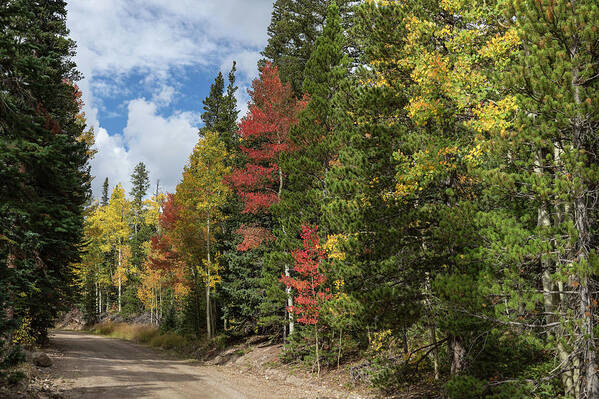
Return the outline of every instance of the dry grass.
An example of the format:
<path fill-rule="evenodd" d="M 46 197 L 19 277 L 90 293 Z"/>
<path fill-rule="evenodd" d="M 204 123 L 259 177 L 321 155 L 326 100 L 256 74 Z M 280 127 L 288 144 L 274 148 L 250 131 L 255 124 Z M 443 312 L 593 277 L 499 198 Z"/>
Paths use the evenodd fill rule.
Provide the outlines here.
<path fill-rule="evenodd" d="M 193 348 L 192 342 L 187 338 L 174 333 L 169 333 L 161 334 L 157 328 L 143 325 L 120 323 L 105 322 L 94 325 L 91 329 L 91 332 L 97 334 L 128 340 L 143 344 L 148 344 L 153 347 L 169 350 L 174 350 L 180 353 L 186 353 Z"/>
<path fill-rule="evenodd" d="M 154 347 L 158 347 L 169 350 L 171 349 L 180 352 L 185 352 L 189 348 L 190 344 L 188 340 L 184 337 L 174 333 L 168 333 L 164 334 L 160 334 L 151 338 L 150 345 Z"/>

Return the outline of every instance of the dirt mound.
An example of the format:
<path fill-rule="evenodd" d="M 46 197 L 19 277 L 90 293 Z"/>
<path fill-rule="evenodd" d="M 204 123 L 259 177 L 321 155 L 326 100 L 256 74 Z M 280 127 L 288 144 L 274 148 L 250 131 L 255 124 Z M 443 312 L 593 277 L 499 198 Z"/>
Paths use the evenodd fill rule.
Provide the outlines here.
<path fill-rule="evenodd" d="M 73 309 L 64 315 L 56 324 L 56 328 L 62 330 L 74 330 L 79 331 L 83 330 L 86 326 L 85 319 L 83 313 L 78 309 Z"/>

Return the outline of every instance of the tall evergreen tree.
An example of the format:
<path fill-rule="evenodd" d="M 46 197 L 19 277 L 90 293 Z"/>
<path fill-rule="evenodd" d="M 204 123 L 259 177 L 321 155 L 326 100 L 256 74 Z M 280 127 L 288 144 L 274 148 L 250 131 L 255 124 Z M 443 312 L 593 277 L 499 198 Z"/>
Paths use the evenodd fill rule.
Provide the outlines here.
<path fill-rule="evenodd" d="M 219 72 L 211 86 L 209 94 L 203 101 L 203 107 L 204 111 L 201 116 L 204 123 L 204 128 L 201 130 L 213 131 L 215 123 L 221 111 L 224 86 L 224 79 L 221 71 Z"/>
<path fill-rule="evenodd" d="M 502 76 L 512 96 L 508 96 L 510 107 L 499 108 L 490 103 L 484 131 L 489 135 L 488 149 L 496 158 L 483 176 L 490 184 L 489 195 L 495 207 L 485 215 L 488 256 L 496 258 L 496 264 L 489 268 L 489 285 L 494 288 L 493 293 L 508 299 L 498 309 L 499 316 L 513 323 L 530 324 L 537 323 L 546 333 L 556 357 L 553 371 L 561 378 L 565 396 L 579 398 L 599 398 L 596 326 L 595 322 L 598 261 L 596 251 L 599 240 L 596 203 L 599 186 L 598 150 L 599 108 L 597 100 L 599 93 L 599 7 L 596 1 L 523 1 L 510 1 L 508 12 L 521 43 L 517 60 Z M 500 123 L 487 123 L 499 119 Z"/>
<path fill-rule="evenodd" d="M 333 140 L 333 132 L 335 128 L 335 118 L 332 99 L 339 87 L 339 82 L 348 74 L 346 58 L 343 54 L 343 45 L 344 39 L 338 7 L 334 1 L 329 7 L 327 20 L 322 35 L 316 40 L 316 48 L 306 66 L 303 88 L 308 97 L 307 106 L 300 112 L 297 123 L 290 130 L 289 137 L 294 146 L 294 150 L 282 156 L 281 167 L 288 179 L 283 191 L 280 204 L 276 207 L 275 214 L 285 226 L 286 234 L 298 239 L 302 224 L 319 226 L 321 231 L 325 228 L 320 223 L 321 209 L 326 199 L 325 179 L 331 163 L 336 156 L 336 150 Z"/>
<path fill-rule="evenodd" d="M 0 265 L 5 292 L 13 293 L 1 307 L 8 310 L 8 319 L 29 313 L 36 337 L 41 341 L 47 340 L 47 331 L 58 311 L 69 303 L 73 277 L 69 265 L 78 260 L 83 228 L 83 207 L 89 196 L 89 182 L 87 145 L 77 140 L 82 136 L 84 128 L 76 119 L 80 111 L 76 89 L 72 83 L 80 77 L 71 58 L 76 44 L 68 37 L 66 25 L 66 1 L 48 1 L 35 2 L 13 1 L 3 2 L 0 8 L 0 19 L 3 27 L 0 38 L 3 55 L 0 64 L 2 85 L 0 107 Z"/>
<path fill-rule="evenodd" d="M 261 67 L 265 61 L 269 61 L 279 68 L 282 82 L 290 83 L 296 97 L 301 98 L 303 94 L 303 83 L 306 64 L 315 48 L 317 38 L 321 34 L 327 14 L 327 9 L 332 0 L 275 0 L 271 21 L 268 30 L 269 42 L 261 54 L 265 57 L 260 63 Z M 339 6 L 344 28 L 346 29 L 351 25 L 352 8 L 356 1 L 350 0 L 341 0 L 336 2 Z"/>
<path fill-rule="evenodd" d="M 323 209 L 328 197 L 325 186 L 325 181 L 331 162 L 336 155 L 333 139 L 335 119 L 331 100 L 338 89 L 340 80 L 347 74 L 347 61 L 343 54 L 343 34 L 338 7 L 334 1 L 329 7 L 327 20 L 322 35 L 317 39 L 316 48 L 306 66 L 304 89 L 308 97 L 308 105 L 298 114 L 298 122 L 290 128 L 289 136 L 293 150 L 281 155 L 281 168 L 286 178 L 279 203 L 273 206 L 273 214 L 276 220 L 274 233 L 276 238 L 266 258 L 267 266 L 274 270 L 289 270 L 294 263 L 292 253 L 302 246 L 301 238 L 302 226 L 307 225 L 321 226 Z M 321 227 L 324 236 L 328 233 L 328 229 Z"/>
<path fill-rule="evenodd" d="M 127 314 L 139 312 L 141 304 L 138 299 L 137 292 L 139 286 L 138 273 L 146 259 L 146 252 L 143 243 L 147 243 L 154 232 L 153 227 L 145 223 L 147 209 L 144 203 L 144 199 L 149 189 L 150 185 L 147 167 L 143 162 L 139 162 L 134 169 L 131 176 L 132 189 L 131 190 L 131 210 L 132 234 L 130 244 L 131 259 L 130 260 L 131 266 L 128 270 L 127 278 L 129 283 L 126 287 L 123 297 L 124 307 L 124 312 Z"/>
<path fill-rule="evenodd" d="M 108 177 L 106 177 L 103 184 L 102 189 L 102 195 L 100 205 L 104 206 L 108 205 L 109 199 L 109 181 Z"/>
<path fill-rule="evenodd" d="M 238 138 L 237 131 L 237 119 L 238 115 L 236 95 L 237 87 L 235 83 L 236 79 L 236 64 L 234 61 L 232 68 L 228 75 L 228 84 L 225 91 L 225 84 L 223 76 L 220 71 L 211 86 L 209 94 L 203 101 L 204 107 L 202 118 L 204 125 L 200 130 L 200 134 L 207 132 L 217 132 L 224 143 L 228 152 L 232 153 L 236 150 Z"/>
<path fill-rule="evenodd" d="M 344 255 L 335 260 L 329 271 L 330 279 L 344 282 L 344 289 L 349 298 L 355 327 L 352 333 L 365 345 L 367 341 L 365 330 L 389 328 L 397 331 L 413 322 L 420 310 L 420 294 L 412 280 L 420 277 L 402 261 L 411 254 L 404 248 L 401 239 L 406 217 L 405 208 L 401 202 L 390 200 L 388 196 L 395 186 L 393 153 L 409 124 L 406 111 L 409 99 L 403 85 L 409 78 L 409 72 L 395 64 L 392 68 L 381 60 L 381 49 L 390 55 L 402 48 L 405 35 L 404 25 L 397 23 L 405 17 L 405 8 L 397 6 L 381 7 L 371 1 L 357 10 L 354 35 L 368 45 L 364 49 L 363 66 L 341 81 L 333 100 L 337 109 L 333 142 L 338 146 L 339 155 L 330 162 L 331 167 L 326 176 L 325 187 L 330 198 L 325 205 L 325 222 L 330 234 L 338 237 L 339 246 Z M 392 85 L 373 84 L 383 78 L 391 79 Z"/>
<path fill-rule="evenodd" d="M 237 121 L 238 117 L 237 101 L 235 94 L 238 88 L 236 85 L 236 62 L 233 62 L 232 68 L 228 75 L 228 84 L 225 92 L 222 98 L 222 103 L 218 117 L 215 121 L 213 129 L 215 132 L 219 133 L 220 139 L 224 142 L 226 149 L 233 159 L 235 153 L 238 149 L 239 141 Z"/>
<path fill-rule="evenodd" d="M 132 206 L 136 209 L 141 211 L 143 204 L 143 200 L 146 195 L 148 190 L 150 186 L 148 170 L 143 162 L 139 162 L 134 169 L 131 176 L 132 189 L 130 194 L 132 198 Z"/>

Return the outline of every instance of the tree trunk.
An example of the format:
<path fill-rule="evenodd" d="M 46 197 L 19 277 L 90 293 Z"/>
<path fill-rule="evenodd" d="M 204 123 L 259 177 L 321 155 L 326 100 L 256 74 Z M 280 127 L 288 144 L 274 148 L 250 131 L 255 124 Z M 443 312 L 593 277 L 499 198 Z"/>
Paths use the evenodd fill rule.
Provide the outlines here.
<path fill-rule="evenodd" d="M 122 284 L 121 275 L 123 271 L 122 268 L 122 247 L 120 243 L 120 238 L 119 240 L 118 261 L 118 266 L 119 270 L 118 271 L 119 275 L 118 280 L 118 308 L 119 314 L 121 311 L 121 290 Z"/>
<path fill-rule="evenodd" d="M 320 377 L 320 368 L 319 349 L 319 343 L 318 328 L 318 324 L 315 324 L 315 331 L 316 351 L 316 356 L 317 372 L 317 376 Z"/>
<path fill-rule="evenodd" d="M 579 379 L 580 391 L 579 398 L 584 399 L 595 399 L 599 398 L 599 379 L 597 375 L 597 362 L 596 355 L 597 349 L 594 336 L 594 308 L 592 295 L 590 289 L 591 280 L 587 271 L 582 277 L 581 275 L 579 288 L 580 292 L 579 296 L 580 316 L 582 320 L 581 343 L 581 357 L 582 364 L 581 370 L 582 374 Z M 585 198 L 578 197 L 575 202 L 575 221 L 579 236 L 578 249 L 578 262 L 583 262 L 588 259 L 589 253 L 590 236 L 588 214 Z"/>
<path fill-rule="evenodd" d="M 340 361 L 342 350 L 342 343 L 343 333 L 343 329 L 340 329 L 339 344 L 337 359 L 337 369 L 339 369 L 340 365 Z"/>
<path fill-rule="evenodd" d="M 121 311 L 121 288 L 122 286 L 121 281 L 121 277 L 119 274 L 118 283 L 118 308 L 119 314 Z"/>
<path fill-rule="evenodd" d="M 14 294 L 13 289 L 9 290 L 10 305 L 6 310 L 6 317 L 7 321 L 12 321 L 14 318 L 14 308 L 12 304 L 14 303 Z M 7 268 L 10 270 L 16 270 L 16 257 L 10 249 L 7 258 Z M 7 337 L 7 341 L 10 345 L 13 339 L 13 335 L 14 331 L 10 328 Z"/>
<path fill-rule="evenodd" d="M 293 298 L 291 292 L 291 288 L 286 286 L 285 290 L 287 298 L 287 309 L 289 309 L 293 307 Z M 287 312 L 288 318 L 289 319 L 288 324 L 288 329 L 289 335 L 293 334 L 294 330 L 294 322 L 293 315 L 291 312 Z M 290 277 L 290 269 L 288 265 L 285 265 L 285 275 L 286 277 Z"/>
<path fill-rule="evenodd" d="M 449 344 L 451 363 L 451 367 L 450 371 L 452 376 L 459 374 L 464 369 L 465 365 L 466 350 L 465 349 L 461 337 L 457 336 L 451 336 L 449 340 Z"/>
<path fill-rule="evenodd" d="M 437 382 L 440 378 L 439 363 L 439 353 L 437 345 L 436 327 L 433 323 L 430 328 L 431 340 L 433 342 L 430 342 L 434 345 L 433 354 L 433 360 L 434 378 Z"/>
<path fill-rule="evenodd" d="M 206 284 L 206 317 L 207 337 L 209 340 L 213 338 L 212 323 L 211 311 L 210 294 L 210 271 L 211 265 L 210 242 L 210 212 L 208 212 L 207 221 L 207 259 L 208 263 L 206 273 L 207 271 Z"/>
<path fill-rule="evenodd" d="M 599 379 L 597 375 L 597 362 L 596 355 L 597 349 L 594 336 L 594 308 L 590 285 L 591 281 L 590 271 L 583 271 L 579 283 L 579 310 L 582 321 L 580 343 L 581 353 L 580 357 L 582 374 L 579 379 L 580 392 L 579 399 L 599 399 Z M 587 202 L 589 194 L 587 186 L 583 186 L 582 192 L 576 194 L 574 202 L 574 221 L 578 235 L 577 246 L 577 263 L 588 262 L 591 244 L 591 225 Z M 579 70 L 576 65 L 572 71 L 571 86 L 578 113 L 573 121 L 573 146 L 575 150 L 585 150 L 585 128 L 589 129 L 584 123 L 581 108 L 580 86 L 578 82 Z M 579 50 L 578 45 L 579 41 L 575 40 L 570 52 L 572 60 L 575 66 Z M 585 177 L 577 170 L 574 176 L 584 183 Z M 576 0 L 571 0 L 572 11 L 576 11 Z M 586 132 L 589 136 L 595 132 Z"/>
<path fill-rule="evenodd" d="M 288 317 L 288 331 L 289 335 L 293 334 L 295 327 L 292 313 L 286 310 L 286 314 Z M 281 198 L 282 191 L 284 183 L 284 178 L 283 173 L 281 168 L 279 166 L 278 173 L 279 177 L 278 198 Z M 285 290 L 287 298 L 287 309 L 293 307 L 293 298 L 291 294 L 291 288 L 287 286 Z M 290 277 L 290 270 L 289 265 L 285 265 L 284 273 L 286 277 Z M 281 141 L 279 138 L 279 144 Z"/>

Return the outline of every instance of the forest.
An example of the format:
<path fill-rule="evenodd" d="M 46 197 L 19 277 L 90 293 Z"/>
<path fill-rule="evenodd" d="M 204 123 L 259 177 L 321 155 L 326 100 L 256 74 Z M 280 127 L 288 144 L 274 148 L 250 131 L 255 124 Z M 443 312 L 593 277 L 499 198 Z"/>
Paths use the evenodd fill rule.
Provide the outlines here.
<path fill-rule="evenodd" d="M 257 78 L 252 83 L 248 113 L 239 115 L 235 62 L 228 75 L 218 73 L 202 105 L 202 125 L 174 193 L 164 192 L 159 182 L 150 182 L 148 169 L 141 161 L 131 173 L 132 191 L 105 178 L 101 198 L 91 197 L 89 161 L 94 155 L 94 131 L 86 126 L 72 55 L 76 47 L 66 31 L 64 1 L 6 1 L 0 7 L 0 354 L 0 372 L 21 359 L 18 348 L 26 338 L 44 342 L 58 313 L 79 306 L 91 326 L 110 313 L 126 318 L 145 313 L 159 329 L 200 340 L 237 340 L 259 334 L 284 344 L 283 361 L 300 364 L 316 373 L 361 361 L 369 383 L 387 395 L 411 385 L 435 384 L 441 398 L 599 399 L 598 326 L 593 322 L 599 298 L 599 3 L 595 0 L 276 0 Z"/>

